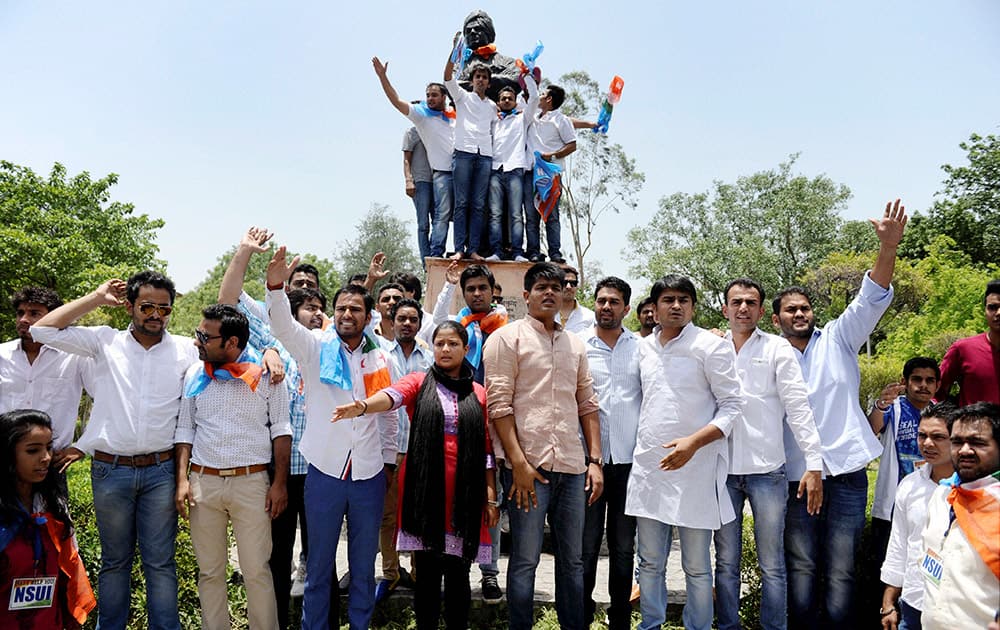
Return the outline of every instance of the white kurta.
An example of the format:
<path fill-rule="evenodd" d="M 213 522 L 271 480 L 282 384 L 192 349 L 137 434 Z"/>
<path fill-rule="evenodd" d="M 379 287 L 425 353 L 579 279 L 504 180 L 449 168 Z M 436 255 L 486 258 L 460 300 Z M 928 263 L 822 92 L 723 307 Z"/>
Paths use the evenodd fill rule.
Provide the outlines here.
<path fill-rule="evenodd" d="M 640 343 L 640 365 L 643 395 L 636 445 L 628 487 L 625 511 L 628 515 L 650 518 L 667 524 L 693 528 L 718 530 L 722 524 L 736 519 L 725 485 L 728 471 L 728 446 L 724 438 L 702 447 L 680 470 L 662 471 L 658 464 L 670 451 L 661 446 L 675 439 L 688 436 L 711 423 L 728 436 L 735 422 L 742 422 L 743 399 L 735 365 L 736 356 L 732 343 L 689 323 L 676 338 L 661 346 L 659 340 L 659 327 Z"/>

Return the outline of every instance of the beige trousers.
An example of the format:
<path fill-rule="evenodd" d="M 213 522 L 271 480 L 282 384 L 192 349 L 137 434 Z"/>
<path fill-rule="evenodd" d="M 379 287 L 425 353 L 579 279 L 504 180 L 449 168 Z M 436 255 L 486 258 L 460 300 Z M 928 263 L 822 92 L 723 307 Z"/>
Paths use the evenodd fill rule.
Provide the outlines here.
<path fill-rule="evenodd" d="M 240 567 L 247 591 L 248 617 L 250 630 L 272 630 L 278 627 L 277 609 L 269 563 L 271 548 L 271 520 L 265 509 L 266 496 L 270 485 L 267 471 L 236 477 L 221 477 L 191 472 L 190 478 L 191 490 L 195 502 L 190 511 L 191 538 L 199 567 L 199 592 L 204 630 L 229 630 L 231 626 L 229 615 L 226 576 L 229 549 L 226 525 L 231 521 L 236 541 Z"/>

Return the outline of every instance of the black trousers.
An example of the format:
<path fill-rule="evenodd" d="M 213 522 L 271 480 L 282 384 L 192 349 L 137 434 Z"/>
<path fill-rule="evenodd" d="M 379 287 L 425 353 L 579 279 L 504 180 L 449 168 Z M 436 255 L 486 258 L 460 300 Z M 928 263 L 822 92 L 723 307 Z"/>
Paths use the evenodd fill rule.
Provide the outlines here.
<path fill-rule="evenodd" d="M 631 628 L 631 609 L 630 598 L 633 579 L 636 525 L 636 518 L 625 515 L 626 490 L 631 464 L 612 464 L 603 465 L 604 487 L 602 495 L 591 505 L 586 507 L 583 541 L 584 592 L 585 620 L 588 625 L 594 621 L 596 605 L 592 597 L 596 582 L 598 562 L 606 522 L 609 562 L 608 587 L 611 605 L 608 610 L 609 626 L 611 630 Z"/>
<path fill-rule="evenodd" d="M 445 625 L 448 630 L 462 630 L 467 629 L 471 599 L 471 590 L 469 580 L 470 562 L 462 558 L 436 552 L 418 551 L 414 554 L 421 575 L 416 582 L 414 601 L 417 630 L 437 630 L 441 611 L 441 582 L 443 576 L 445 585 L 444 593 Z"/>

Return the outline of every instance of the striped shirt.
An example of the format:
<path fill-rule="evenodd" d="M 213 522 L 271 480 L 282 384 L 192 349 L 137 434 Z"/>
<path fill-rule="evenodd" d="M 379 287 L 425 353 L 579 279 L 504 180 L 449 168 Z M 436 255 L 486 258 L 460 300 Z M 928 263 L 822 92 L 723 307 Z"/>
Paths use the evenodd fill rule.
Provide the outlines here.
<path fill-rule="evenodd" d="M 588 362 L 599 404 L 602 456 L 604 463 L 624 464 L 631 463 L 636 440 L 642 397 L 642 387 L 640 375 L 639 340 L 632 332 L 624 329 L 612 349 L 594 333 L 596 329 L 592 326 L 579 334 L 585 343 Z"/>
<path fill-rule="evenodd" d="M 379 342 L 382 347 L 389 355 L 393 383 L 397 382 L 400 378 L 414 372 L 426 372 L 433 363 L 433 352 L 421 339 L 417 339 L 413 350 L 408 359 L 397 341 L 378 337 Z M 399 418 L 398 448 L 400 454 L 405 454 L 408 449 L 408 443 L 410 419 L 407 414 L 405 407 L 400 407 L 397 411 Z"/>

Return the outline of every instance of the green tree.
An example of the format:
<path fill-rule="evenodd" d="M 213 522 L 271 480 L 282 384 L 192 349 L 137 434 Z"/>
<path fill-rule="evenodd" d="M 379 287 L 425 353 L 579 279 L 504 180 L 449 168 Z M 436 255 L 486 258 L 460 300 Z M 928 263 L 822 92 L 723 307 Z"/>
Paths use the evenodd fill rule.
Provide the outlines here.
<path fill-rule="evenodd" d="M 219 257 L 215 266 L 208 271 L 208 276 L 192 290 L 181 296 L 176 300 L 170 322 L 170 330 L 175 333 L 190 336 L 201 320 L 201 313 L 204 308 L 217 302 L 218 294 L 223 276 L 236 250 L 236 245 Z M 270 258 L 270 254 L 256 254 L 250 260 L 243 287 L 250 296 L 256 299 L 263 299 L 266 268 Z M 320 287 L 329 300 L 340 285 L 341 278 L 331 261 L 304 254 L 301 262 L 313 264 L 320 273 Z M 332 310 L 332 305 L 328 305 L 328 310 Z M 289 254 L 289 259 L 295 254 Z"/>
<path fill-rule="evenodd" d="M 947 175 L 943 190 L 938 193 L 939 197 L 926 215 L 916 214 L 901 247 L 902 254 L 911 257 L 923 257 L 929 254 L 930 246 L 938 235 L 947 235 L 955 242 L 959 250 L 967 254 L 973 264 L 986 264 L 1000 260 L 1000 166 L 1000 137 L 993 135 L 982 136 L 972 133 L 969 140 L 958 145 L 967 153 L 968 164 L 958 166 L 946 165 L 941 167 Z"/>
<path fill-rule="evenodd" d="M 411 245 L 413 234 L 409 227 L 409 222 L 393 214 L 389 206 L 377 203 L 372 203 L 370 210 L 356 226 L 357 236 L 352 240 L 341 242 L 338 257 L 341 275 L 345 280 L 354 274 L 366 273 L 372 258 L 377 252 L 383 252 L 386 256 L 386 271 L 420 273 L 421 264 Z"/>
<path fill-rule="evenodd" d="M 624 209 L 634 210 L 638 202 L 638 195 L 645 181 L 645 175 L 637 169 L 635 160 L 628 156 L 620 144 L 610 142 L 607 135 L 587 130 L 577 134 L 577 150 L 565 159 L 564 183 L 560 209 L 564 224 L 568 226 L 572 236 L 577 269 L 581 271 L 581 282 L 587 269 L 586 256 L 592 244 L 593 233 L 599 220 L 608 212 L 619 213 Z M 560 110 L 568 116 L 581 119 L 595 120 L 603 98 L 598 85 L 586 72 L 577 71 L 560 76 L 558 84 L 566 90 L 566 99 Z"/>
<path fill-rule="evenodd" d="M 56 162 L 47 178 L 41 177 L 28 168 L 0 160 L 0 294 L 4 301 L 23 286 L 34 285 L 53 288 L 66 300 L 77 297 L 93 289 L 110 277 L 125 278 L 137 271 L 148 268 L 163 269 L 164 263 L 157 259 L 156 233 L 164 221 L 135 213 L 133 204 L 111 200 L 111 189 L 119 178 L 113 173 L 94 181 L 86 171 L 69 178 L 64 166 Z M 15 334 L 12 318 L 1 318 L 0 333 L 5 340 Z"/>
<path fill-rule="evenodd" d="M 716 325 L 721 322 L 722 291 L 729 280 L 749 275 L 762 284 L 769 295 L 797 281 L 805 271 L 814 267 L 837 247 L 841 221 L 840 214 L 851 194 L 848 188 L 823 175 L 810 177 L 792 172 L 797 154 L 776 168 L 739 178 L 733 184 L 716 180 L 710 192 L 690 194 L 680 192 L 661 198 L 659 210 L 647 226 L 633 228 L 629 233 L 628 258 L 638 261 L 631 269 L 632 273 L 652 281 L 666 273 L 680 273 L 692 278 L 701 292 L 697 317 L 701 325 Z"/>

